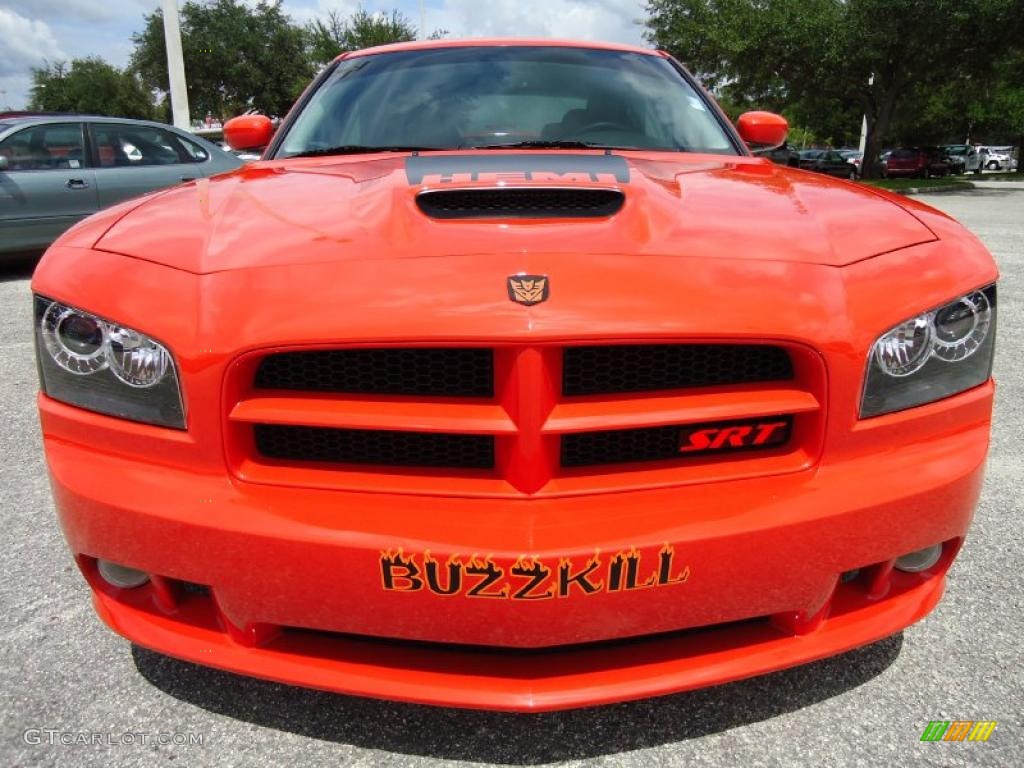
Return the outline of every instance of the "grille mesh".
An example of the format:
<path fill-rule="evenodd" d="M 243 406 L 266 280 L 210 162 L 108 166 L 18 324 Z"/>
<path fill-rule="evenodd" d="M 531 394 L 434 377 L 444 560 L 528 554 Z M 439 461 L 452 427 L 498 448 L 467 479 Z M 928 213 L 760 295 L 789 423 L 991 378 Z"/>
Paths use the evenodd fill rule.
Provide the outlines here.
<path fill-rule="evenodd" d="M 300 351 L 272 354 L 262 360 L 255 376 L 255 387 L 265 389 L 370 394 L 457 397 L 492 397 L 494 393 L 493 354 L 491 349 L 469 348 L 413 348 L 391 349 L 376 349 Z"/>
<path fill-rule="evenodd" d="M 417 204 L 424 213 L 434 218 L 450 219 L 461 218 L 583 218 L 609 216 L 619 211 L 625 201 L 621 191 L 606 189 L 556 189 L 510 188 L 506 189 L 467 189 L 424 192 L 417 196 Z"/>
<path fill-rule="evenodd" d="M 342 429 L 258 424 L 254 429 L 257 449 L 262 455 L 272 459 L 337 463 L 342 464 L 370 464 L 384 466 L 486 469 L 494 467 L 494 440 L 493 436 Z"/>
<path fill-rule="evenodd" d="M 768 345 L 624 345 L 567 347 L 565 351 L 563 373 L 563 394 L 571 396 L 651 391 L 786 380 L 793 378 L 792 362 L 784 349 Z"/>

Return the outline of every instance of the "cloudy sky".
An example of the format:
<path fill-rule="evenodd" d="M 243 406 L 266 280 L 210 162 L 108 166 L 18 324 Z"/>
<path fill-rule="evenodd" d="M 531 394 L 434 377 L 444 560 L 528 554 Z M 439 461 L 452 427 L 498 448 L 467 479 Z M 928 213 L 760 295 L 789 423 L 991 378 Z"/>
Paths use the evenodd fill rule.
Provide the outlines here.
<path fill-rule="evenodd" d="M 27 101 L 31 67 L 44 63 L 96 55 L 122 67 L 131 53 L 131 34 L 141 29 L 143 16 L 160 5 L 160 0 L 0 0 L 0 110 L 24 108 Z M 478 36 L 550 36 L 641 43 L 642 27 L 637 23 L 643 16 L 644 0 L 426 0 L 426 29 L 447 28 L 453 37 Z M 295 21 L 305 22 L 332 9 L 348 14 L 358 8 L 361 0 L 284 0 L 283 6 Z M 361 3 L 369 12 L 397 8 L 418 25 L 419 0 L 366 0 Z"/>

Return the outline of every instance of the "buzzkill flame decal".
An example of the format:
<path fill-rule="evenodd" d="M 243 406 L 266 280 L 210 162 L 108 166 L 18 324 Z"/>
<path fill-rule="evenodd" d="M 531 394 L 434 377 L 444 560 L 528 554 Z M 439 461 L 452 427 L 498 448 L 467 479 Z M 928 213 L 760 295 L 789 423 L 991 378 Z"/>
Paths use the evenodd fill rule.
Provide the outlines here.
<path fill-rule="evenodd" d="M 521 555 L 515 562 L 505 566 L 495 562 L 491 556 L 481 557 L 476 554 L 465 557 L 453 554 L 442 562 L 425 550 L 421 557 L 415 553 L 406 554 L 402 549 L 382 551 L 379 557 L 383 590 L 393 592 L 429 592 L 439 596 L 533 601 L 602 593 L 616 593 L 682 584 L 689 580 L 689 566 L 677 567 L 675 548 L 668 543 L 647 559 L 635 546 L 603 559 L 599 551 L 582 563 L 575 563 L 569 558 L 561 558 L 556 564 L 533 556 Z"/>

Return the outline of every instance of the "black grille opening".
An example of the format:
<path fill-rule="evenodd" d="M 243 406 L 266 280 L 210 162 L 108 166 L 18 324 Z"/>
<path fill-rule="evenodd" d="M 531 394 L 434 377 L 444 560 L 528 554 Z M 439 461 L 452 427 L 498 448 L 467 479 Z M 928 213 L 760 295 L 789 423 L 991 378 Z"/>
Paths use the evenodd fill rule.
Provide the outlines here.
<path fill-rule="evenodd" d="M 494 393 L 493 350 L 479 348 L 382 348 L 370 349 L 297 351 L 272 354 L 262 360 L 255 376 L 255 388 L 361 394 L 455 397 L 492 397 Z"/>
<path fill-rule="evenodd" d="M 783 348 L 767 345 L 678 344 L 656 345 L 616 345 L 567 347 L 564 354 L 563 375 L 563 395 L 570 396 L 640 392 L 788 380 L 793 378 L 793 366 L 788 354 Z"/>
<path fill-rule="evenodd" d="M 282 425 L 259 424 L 254 426 L 256 448 L 264 457 L 282 460 L 405 467 L 488 469 L 494 467 L 494 437 L 486 435 L 473 435 L 344 429 Z"/>
<path fill-rule="evenodd" d="M 593 218 L 609 216 L 618 212 L 625 201 L 622 191 L 610 189 L 588 189 L 508 188 L 504 189 L 467 189 L 430 191 L 417 195 L 417 204 L 424 213 L 433 218 L 446 219 L 477 218 Z"/>
<path fill-rule="evenodd" d="M 651 461 L 658 461 L 777 448 L 789 442 L 792 432 L 792 417 L 788 415 L 754 420 L 733 421 L 681 426 L 675 425 L 658 427 L 588 432 L 563 435 L 561 441 L 561 465 L 568 468 Z"/>

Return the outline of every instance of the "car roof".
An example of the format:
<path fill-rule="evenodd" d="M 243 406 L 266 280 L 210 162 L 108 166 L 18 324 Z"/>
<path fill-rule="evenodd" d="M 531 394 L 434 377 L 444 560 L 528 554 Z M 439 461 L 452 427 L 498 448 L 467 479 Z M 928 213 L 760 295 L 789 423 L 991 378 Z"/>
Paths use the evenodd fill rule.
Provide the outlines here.
<path fill-rule="evenodd" d="M 32 120 L 44 120 L 49 118 L 62 119 L 69 117 L 81 117 L 86 116 L 79 113 L 67 112 L 43 112 L 21 111 L 9 111 L 7 112 L 0 112 L 0 122 L 7 124 Z"/>
<path fill-rule="evenodd" d="M 666 53 L 641 46 L 600 41 L 591 41 L 539 38 L 466 38 L 460 39 L 421 40 L 383 45 L 345 53 L 338 56 L 337 60 L 394 52 L 428 49 L 465 47 L 507 47 L 511 46 L 581 48 L 635 53 L 663 57 L 668 57 Z"/>
<path fill-rule="evenodd" d="M 206 149 L 212 148 L 224 154 L 229 154 L 216 143 L 211 141 L 188 130 L 179 129 L 175 126 L 155 121 L 73 113 L 18 113 L 18 117 L 7 117 L 3 115 L 12 113 L 0 113 L 0 136 L 4 136 L 9 132 L 35 125 L 43 125 L 55 122 L 66 122 L 70 120 L 93 123 L 126 123 L 141 126 L 148 126 L 168 130 L 186 137 L 193 142 L 197 142 Z"/>
<path fill-rule="evenodd" d="M 167 129 L 178 132 L 182 131 L 174 126 L 156 121 L 75 113 L 0 113 L 0 130 L 24 126 L 34 124 L 38 125 L 56 122 L 70 122 L 109 123 L 113 122 L 124 123 Z M 193 135 L 188 130 L 184 132 Z"/>

